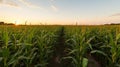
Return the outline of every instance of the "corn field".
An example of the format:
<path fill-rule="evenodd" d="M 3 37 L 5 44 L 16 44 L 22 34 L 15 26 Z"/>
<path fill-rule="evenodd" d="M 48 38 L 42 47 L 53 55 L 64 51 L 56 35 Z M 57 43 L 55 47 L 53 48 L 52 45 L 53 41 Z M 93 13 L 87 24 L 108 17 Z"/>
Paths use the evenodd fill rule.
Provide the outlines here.
<path fill-rule="evenodd" d="M 2 25 L 4 26 L 0 26 L 0 67 L 120 67 L 120 29 L 119 25 L 112 25 L 92 26 L 46 26 L 38 26 L 12 26 Z"/>

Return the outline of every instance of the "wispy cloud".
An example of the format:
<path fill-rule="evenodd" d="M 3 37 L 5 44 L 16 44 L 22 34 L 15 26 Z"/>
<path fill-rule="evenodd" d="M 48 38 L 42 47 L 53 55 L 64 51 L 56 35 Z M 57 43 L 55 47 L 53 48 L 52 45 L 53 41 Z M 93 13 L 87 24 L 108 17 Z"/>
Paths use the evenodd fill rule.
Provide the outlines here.
<path fill-rule="evenodd" d="M 5 3 L 11 6 L 19 7 L 18 6 L 18 4 L 12 0 L 8 0 L 10 1 L 6 1 Z"/>
<path fill-rule="evenodd" d="M 18 5 L 15 1 L 11 0 L 0 0 L 0 4 L 3 5 L 11 6 L 18 7 Z"/>
<path fill-rule="evenodd" d="M 17 7 L 18 8 L 23 6 L 31 8 L 37 8 L 44 9 L 46 8 L 41 8 L 43 7 L 37 5 L 33 3 L 28 0 L 0 0 L 0 5 L 6 6 L 9 7 Z M 50 8 L 54 11 L 56 12 L 60 9 L 55 5 L 55 0 L 49 0 L 50 4 Z"/>
<path fill-rule="evenodd" d="M 56 11 L 57 13 L 58 9 L 55 5 L 51 5 L 51 8 L 55 11 Z"/>
<path fill-rule="evenodd" d="M 18 7 L 19 6 L 20 8 L 20 4 L 18 3 L 22 3 L 21 4 L 31 8 L 40 8 L 40 6 L 38 6 L 26 0 L 0 0 L 0 5 L 11 6 Z"/>
<path fill-rule="evenodd" d="M 50 8 L 51 7 L 53 11 L 57 12 L 59 10 L 57 6 L 55 6 L 55 0 L 49 0 L 50 2 L 50 6 L 51 4 Z"/>
<path fill-rule="evenodd" d="M 38 6 L 26 0 L 19 0 L 20 2 L 28 7 L 33 8 L 40 8 L 40 6 Z"/>
<path fill-rule="evenodd" d="M 117 14 L 110 15 L 113 16 L 120 16 L 120 13 L 115 13 Z"/>

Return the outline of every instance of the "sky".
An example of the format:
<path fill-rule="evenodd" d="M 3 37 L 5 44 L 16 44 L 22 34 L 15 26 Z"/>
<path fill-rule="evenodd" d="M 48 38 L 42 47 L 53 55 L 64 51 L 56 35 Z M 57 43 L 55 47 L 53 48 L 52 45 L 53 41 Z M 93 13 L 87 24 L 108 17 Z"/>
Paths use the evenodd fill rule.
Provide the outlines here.
<path fill-rule="evenodd" d="M 120 23 L 120 0 L 0 0 L 0 21 L 3 21 L 7 23 L 25 24 L 25 21 L 28 24 L 58 24 L 62 25 L 66 24 L 71 25 L 71 24 L 73 25 L 77 23 L 77 24 L 84 25 L 96 25 L 103 24 L 116 23 Z"/>

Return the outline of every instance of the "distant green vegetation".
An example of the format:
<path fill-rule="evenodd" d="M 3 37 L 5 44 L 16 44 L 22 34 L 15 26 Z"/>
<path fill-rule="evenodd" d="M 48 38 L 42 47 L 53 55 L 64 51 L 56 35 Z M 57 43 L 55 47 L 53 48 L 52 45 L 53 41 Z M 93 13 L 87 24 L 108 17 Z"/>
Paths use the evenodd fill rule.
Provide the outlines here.
<path fill-rule="evenodd" d="M 0 22 L 0 25 L 16 25 L 12 23 L 8 23 Z"/>
<path fill-rule="evenodd" d="M 1 26 L 0 27 L 0 67 L 120 67 L 120 29 L 119 25 L 115 25 L 87 26 L 43 26 L 36 25 L 36 26 L 11 26 L 3 25 Z"/>

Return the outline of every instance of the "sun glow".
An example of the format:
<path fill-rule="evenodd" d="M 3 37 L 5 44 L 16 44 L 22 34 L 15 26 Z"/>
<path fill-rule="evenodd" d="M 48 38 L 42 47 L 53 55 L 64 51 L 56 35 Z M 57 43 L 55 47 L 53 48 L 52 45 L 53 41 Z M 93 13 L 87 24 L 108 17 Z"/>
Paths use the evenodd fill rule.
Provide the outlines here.
<path fill-rule="evenodd" d="M 20 21 L 19 20 L 15 20 L 15 25 L 19 25 L 20 23 Z"/>

